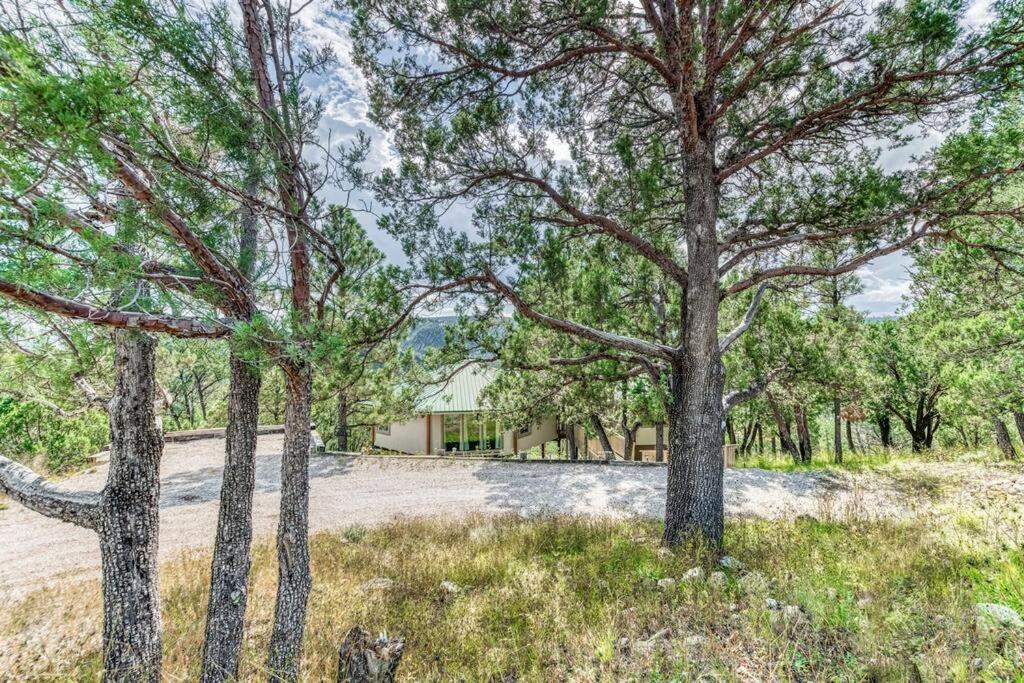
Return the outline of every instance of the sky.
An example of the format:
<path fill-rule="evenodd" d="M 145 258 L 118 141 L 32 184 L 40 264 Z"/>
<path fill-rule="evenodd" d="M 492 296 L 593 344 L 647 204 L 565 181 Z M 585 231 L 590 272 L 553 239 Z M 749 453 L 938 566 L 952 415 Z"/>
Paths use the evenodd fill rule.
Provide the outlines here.
<path fill-rule="evenodd" d="M 351 142 L 360 131 L 367 135 L 372 143 L 368 164 L 369 169 L 379 169 L 397 162 L 391 149 L 389 135 L 370 121 L 366 82 L 359 70 L 352 62 L 352 44 L 347 16 L 333 9 L 331 1 L 315 0 L 302 11 L 300 18 L 312 43 L 330 46 L 336 54 L 337 62 L 331 73 L 309 85 L 325 99 L 326 109 L 321 132 L 335 144 Z M 880 258 L 858 271 L 865 291 L 849 300 L 852 306 L 870 316 L 886 316 L 898 314 L 909 290 L 911 260 L 905 253 L 897 253 Z M 372 198 L 361 194 L 350 195 L 334 188 L 323 191 L 326 201 L 349 204 L 370 235 L 390 260 L 404 263 L 405 257 L 399 244 L 389 235 L 377 228 L 375 215 L 383 208 L 373 204 Z M 912 156 L 925 152 L 941 140 L 940 136 L 932 134 L 918 137 L 912 144 L 898 149 L 883 151 L 880 162 L 888 170 L 895 170 L 906 164 Z M 966 22 L 974 26 L 983 25 L 990 15 L 990 0 L 975 0 L 967 12 Z M 463 220 L 468 225 L 469 211 L 459 211 L 448 218 L 453 224 Z M 556 156 L 568 157 L 567 150 L 558 148 L 557 143 L 553 148 Z"/>

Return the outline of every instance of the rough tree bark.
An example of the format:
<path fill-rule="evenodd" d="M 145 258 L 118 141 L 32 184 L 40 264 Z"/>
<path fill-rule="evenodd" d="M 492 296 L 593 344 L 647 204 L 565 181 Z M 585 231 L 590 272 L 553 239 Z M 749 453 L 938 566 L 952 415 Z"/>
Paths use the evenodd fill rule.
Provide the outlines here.
<path fill-rule="evenodd" d="M 281 473 L 281 504 L 277 537 L 278 581 L 274 623 L 267 666 L 273 679 L 291 681 L 298 680 L 306 611 L 311 582 L 308 547 L 308 470 L 312 384 L 309 357 L 311 345 L 311 278 L 308 238 L 307 192 L 313 191 L 305 182 L 302 166 L 302 133 L 293 117 L 300 116 L 285 94 L 290 90 L 285 64 L 293 57 L 286 33 L 283 53 L 276 19 L 271 5 L 252 0 L 239 0 L 245 42 L 269 149 L 274 154 L 274 177 L 287 241 L 290 270 L 290 302 L 295 324 L 295 354 L 282 362 L 286 387 L 285 431 Z M 277 84 L 271 84 L 268 54 Z"/>
<path fill-rule="evenodd" d="M 339 649 L 339 657 L 337 679 L 338 683 L 394 683 L 397 669 L 400 664 L 404 650 L 404 639 L 389 639 L 383 635 L 375 639 L 358 624 L 350 630 Z"/>
<path fill-rule="evenodd" d="M 1006 425 L 998 415 L 992 414 L 991 419 L 995 434 L 996 443 L 1003 455 L 1009 459 L 1013 460 L 1017 460 L 1017 454 L 1011 439 Z"/>
<path fill-rule="evenodd" d="M 280 518 L 277 532 L 278 586 L 273 630 L 268 665 L 274 680 L 297 680 L 308 598 L 312 582 L 309 563 L 308 530 L 308 505 L 309 491 L 308 468 L 310 443 L 311 385 L 311 370 L 304 364 L 285 373 L 287 396 L 285 419 L 285 435 L 282 465 Z"/>
<path fill-rule="evenodd" d="M 259 412 L 259 398 L 262 379 L 259 368 L 247 364 L 233 348 L 229 357 L 230 375 L 225 442 L 225 460 L 219 506 L 217 530 L 211 567 L 211 581 L 200 678 L 205 683 L 234 680 L 237 676 L 244 629 L 244 618 L 247 604 L 252 534 L 252 508 L 255 483 L 255 458 Z M 250 207 L 243 205 L 240 223 L 238 270 L 247 283 L 252 276 L 257 242 L 257 217 Z M 248 189 L 255 194 L 254 183 Z"/>
<path fill-rule="evenodd" d="M 655 426 L 655 462 L 664 462 L 665 442 L 664 427 L 664 423 L 657 423 Z"/>
<path fill-rule="evenodd" d="M 110 462 L 106 484 L 100 497 L 97 531 L 100 541 L 103 588 L 105 679 L 118 681 L 159 681 L 161 676 L 161 621 L 158 574 L 159 470 L 164 442 L 154 409 L 155 387 L 155 339 L 137 332 L 119 332 L 115 345 L 116 389 L 109 408 L 111 435 Z"/>
<path fill-rule="evenodd" d="M 567 438 L 567 453 L 569 461 L 577 461 L 579 457 L 578 445 L 576 438 L 576 425 L 570 422 L 567 426 L 566 440 Z"/>
<path fill-rule="evenodd" d="M 852 420 L 847 420 L 845 424 L 846 435 L 847 439 L 847 445 L 851 453 L 856 453 L 856 448 L 853 435 L 852 426 Z"/>
<path fill-rule="evenodd" d="M 1022 443 L 1024 443 L 1024 411 L 1014 411 L 1013 414 L 1014 421 L 1017 431 Z"/>
<path fill-rule="evenodd" d="M 258 369 L 252 368 L 232 351 L 229 361 L 231 374 L 228 401 L 228 421 L 225 443 L 225 462 L 211 574 L 211 585 L 205 634 L 201 680 L 205 682 L 234 680 L 237 676 L 247 602 L 252 534 L 252 509 L 255 480 L 255 460 L 261 379 Z"/>
<path fill-rule="evenodd" d="M 714 178 L 714 142 L 712 130 L 705 129 L 703 138 L 683 133 L 683 165 L 687 170 L 684 183 L 686 252 L 688 256 L 688 269 L 682 315 L 685 321 L 681 351 L 672 362 L 670 381 L 669 438 L 669 461 L 663 543 L 672 547 L 684 540 L 701 538 L 712 546 L 721 546 L 724 531 L 723 462 L 722 452 L 725 411 L 723 404 L 725 374 L 718 337 L 718 318 L 721 295 L 718 269 L 719 251 L 717 231 L 719 189 Z M 678 96 L 673 103 L 680 125 L 689 125 L 693 104 L 680 101 Z"/>
<path fill-rule="evenodd" d="M 337 450 L 344 452 L 348 452 L 348 405 L 347 396 L 344 391 L 340 391 L 337 398 L 337 407 L 338 419 L 336 435 L 337 437 Z"/>
<path fill-rule="evenodd" d="M 798 442 L 800 458 L 800 462 L 805 463 L 810 463 L 812 459 L 812 446 L 810 433 L 806 411 L 802 405 L 797 404 L 794 409 L 796 423 L 798 435 Z"/>
<path fill-rule="evenodd" d="M 100 541 L 102 575 L 104 674 L 107 681 L 159 681 L 161 673 L 161 624 L 157 568 L 159 468 L 163 442 L 154 407 L 155 341 L 138 331 L 118 331 L 115 343 L 115 391 L 108 407 L 111 431 L 111 456 L 106 484 L 101 492 L 65 491 L 9 459 L 0 457 L 0 490 L 16 501 L 41 514 L 96 531 Z"/>
<path fill-rule="evenodd" d="M 596 433 L 602 448 L 604 454 L 614 453 L 611 443 L 598 414 L 591 414 L 590 418 L 591 424 Z"/>
<path fill-rule="evenodd" d="M 841 407 L 841 403 L 838 397 L 833 397 L 833 412 L 834 432 L 833 436 L 834 462 L 840 465 L 843 461 L 843 449 Z"/>
<path fill-rule="evenodd" d="M 769 392 L 766 397 L 776 422 L 779 439 L 782 448 L 790 454 L 796 464 L 801 463 L 801 455 L 795 443 L 792 438 L 788 419 L 784 414 L 778 400 Z"/>
<path fill-rule="evenodd" d="M 877 422 L 881 444 L 884 449 L 890 449 L 892 446 L 892 431 L 891 420 L 888 415 L 879 415 L 877 418 Z"/>

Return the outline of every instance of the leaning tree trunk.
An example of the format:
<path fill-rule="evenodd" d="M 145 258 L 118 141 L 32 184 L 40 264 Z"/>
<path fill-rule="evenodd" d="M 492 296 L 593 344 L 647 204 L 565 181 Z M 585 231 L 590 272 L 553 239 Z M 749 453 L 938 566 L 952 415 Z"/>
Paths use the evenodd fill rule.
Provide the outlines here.
<path fill-rule="evenodd" d="M 846 435 L 847 439 L 847 445 L 851 453 L 856 453 L 856 448 L 853 435 L 852 426 L 852 421 L 848 419 L 845 424 Z"/>
<path fill-rule="evenodd" d="M 833 400 L 834 442 L 833 446 L 834 452 L 834 462 L 840 465 L 843 461 L 843 447 L 841 409 L 841 402 L 837 396 Z"/>
<path fill-rule="evenodd" d="M 1014 411 L 1013 414 L 1014 421 L 1017 431 L 1022 443 L 1024 443 L 1024 411 Z"/>
<path fill-rule="evenodd" d="M 96 531 L 100 541 L 102 578 L 104 674 L 107 681 L 160 681 L 161 671 L 161 622 L 157 568 L 159 471 L 163 442 L 154 407 L 155 369 L 155 342 L 142 332 L 118 331 L 115 337 L 115 393 L 109 404 L 111 439 L 110 462 L 106 484 L 100 493 L 59 489 L 23 466 L 0 456 L 0 490 L 21 504 L 41 514 Z"/>
<path fill-rule="evenodd" d="M 591 414 L 590 418 L 592 426 L 596 433 L 603 450 L 603 454 L 607 457 L 608 453 L 614 453 L 611 443 L 602 423 L 599 416 L 596 414 Z"/>
<path fill-rule="evenodd" d="M 293 364 L 285 373 L 287 394 L 284 447 L 282 462 L 280 516 L 277 535 L 278 573 L 278 586 L 273 630 L 268 663 L 272 678 L 276 680 L 297 680 L 309 593 L 311 586 L 308 539 L 309 464 L 311 397 L 311 371 L 307 364 Z"/>
<path fill-rule="evenodd" d="M 659 422 L 655 426 L 655 462 L 664 462 L 665 441 L 664 436 L 664 424 Z"/>
<path fill-rule="evenodd" d="M 879 434 L 882 447 L 887 450 L 892 447 L 892 429 L 890 416 L 885 415 L 880 415 L 877 419 L 877 423 L 879 430 Z"/>
<path fill-rule="evenodd" d="M 809 427 L 806 412 L 803 406 L 798 404 L 794 409 L 799 443 L 800 462 L 809 464 L 812 460 L 812 446 Z"/>
<path fill-rule="evenodd" d="M 262 378 L 259 367 L 246 363 L 233 348 L 228 359 L 230 372 L 225 443 L 225 460 L 219 506 L 217 530 L 211 566 L 211 580 L 200 679 L 205 683 L 235 680 L 237 676 L 244 629 L 244 618 L 247 604 L 252 534 L 252 509 L 255 484 L 255 459 L 259 414 L 259 401 Z M 257 218 L 250 206 L 244 204 L 239 229 L 238 270 L 247 281 L 253 274 L 257 245 Z M 254 194 L 257 186 L 253 180 L 247 189 Z"/>
<path fill-rule="evenodd" d="M 237 676 L 247 602 L 252 534 L 252 509 L 255 480 L 255 463 L 261 378 L 258 368 L 250 366 L 233 351 L 229 358 L 230 376 L 228 403 L 228 421 L 225 444 L 225 459 L 216 537 L 212 561 L 211 584 L 204 644 L 201 680 L 205 682 L 234 680 Z"/>
<path fill-rule="evenodd" d="M 348 405 L 347 396 L 344 391 L 340 391 L 338 395 L 337 404 L 338 419 L 337 426 L 337 450 L 344 452 L 348 452 L 348 438 L 349 434 L 348 423 Z"/>
<path fill-rule="evenodd" d="M 159 681 L 161 676 L 161 621 L 158 574 L 159 471 L 163 440 L 154 409 L 155 389 L 155 339 L 137 332 L 118 332 L 115 348 L 116 386 L 110 405 L 111 454 L 107 481 L 100 497 L 97 531 L 100 541 L 103 590 L 105 679 L 117 681 Z"/>
<path fill-rule="evenodd" d="M 785 416 L 777 399 L 770 392 L 766 392 L 766 398 L 776 423 L 779 440 L 782 448 L 790 454 L 795 464 L 799 464 L 801 459 L 799 451 L 792 437 L 789 425 L 788 417 Z"/>
<path fill-rule="evenodd" d="M 566 433 L 567 449 L 567 456 L 570 461 L 578 461 L 579 455 L 578 446 L 576 436 L 576 426 L 573 422 L 567 425 L 568 428 Z"/>
<path fill-rule="evenodd" d="M 717 231 L 718 217 L 718 190 L 714 178 L 714 139 L 692 138 L 684 145 L 683 167 L 687 169 L 684 186 L 686 247 L 688 259 L 688 271 L 685 292 L 681 351 L 674 356 L 671 369 L 669 421 L 669 458 L 663 543 L 672 547 L 687 539 L 702 541 L 716 547 L 722 544 L 724 529 L 724 492 L 723 427 L 726 415 L 723 403 L 724 371 L 718 337 L 718 309 L 721 297 L 718 268 L 719 250 Z M 683 102 L 674 102 L 679 121 L 689 121 Z"/>
<path fill-rule="evenodd" d="M 1017 454 L 1009 435 L 1006 425 L 998 415 L 992 415 L 991 420 L 994 428 L 996 443 L 1003 455 L 1012 460 L 1017 460 Z"/>

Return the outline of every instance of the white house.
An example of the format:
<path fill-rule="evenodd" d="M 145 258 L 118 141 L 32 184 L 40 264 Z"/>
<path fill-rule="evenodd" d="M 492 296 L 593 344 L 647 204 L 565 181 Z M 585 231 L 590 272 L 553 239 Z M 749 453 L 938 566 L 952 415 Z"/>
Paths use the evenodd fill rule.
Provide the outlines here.
<path fill-rule="evenodd" d="M 481 394 L 497 373 L 495 366 L 475 364 L 463 368 L 441 387 L 430 387 L 416 405 L 414 418 L 374 428 L 372 441 L 373 447 L 408 454 L 477 453 L 514 454 L 560 439 L 558 421 L 552 416 L 522 428 L 512 428 L 497 417 L 482 408 Z M 655 461 L 655 427 L 643 426 L 637 432 L 632 450 L 625 459 L 639 461 Z M 584 459 L 604 459 L 605 455 L 597 438 L 587 436 L 582 426 L 576 425 L 576 443 L 580 445 L 579 458 Z M 609 432 L 609 441 L 615 452 L 621 456 L 624 445 L 622 436 Z M 736 445 L 723 446 L 723 455 L 727 466 L 734 465 Z M 664 459 L 668 459 L 668 432 L 666 428 Z"/>
<path fill-rule="evenodd" d="M 476 364 L 463 368 L 442 386 L 428 388 L 415 407 L 415 415 L 412 419 L 374 428 L 373 447 L 409 454 L 434 454 L 456 452 L 490 452 L 510 454 L 526 450 L 558 438 L 557 421 L 551 417 L 524 428 L 514 429 L 481 407 L 481 393 L 493 379 L 497 369 L 492 366 Z"/>

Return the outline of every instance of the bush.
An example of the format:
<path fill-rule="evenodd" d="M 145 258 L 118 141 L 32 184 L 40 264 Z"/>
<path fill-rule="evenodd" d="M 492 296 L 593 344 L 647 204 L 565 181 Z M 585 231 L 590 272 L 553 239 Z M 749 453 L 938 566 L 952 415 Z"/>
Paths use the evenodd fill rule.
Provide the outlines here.
<path fill-rule="evenodd" d="M 71 471 L 87 464 L 89 456 L 103 449 L 109 441 L 109 428 L 106 414 L 99 410 L 89 410 L 75 417 L 63 418 L 50 409 L 35 403 L 18 401 L 8 398 L 0 398 L 0 455 L 22 462 L 28 462 L 42 456 L 44 466 L 48 471 L 58 473 Z"/>

